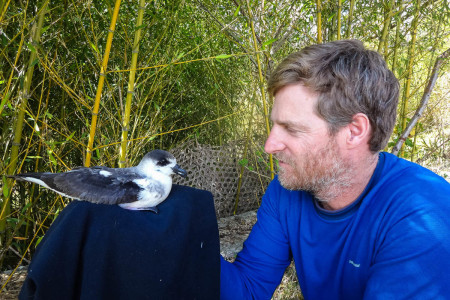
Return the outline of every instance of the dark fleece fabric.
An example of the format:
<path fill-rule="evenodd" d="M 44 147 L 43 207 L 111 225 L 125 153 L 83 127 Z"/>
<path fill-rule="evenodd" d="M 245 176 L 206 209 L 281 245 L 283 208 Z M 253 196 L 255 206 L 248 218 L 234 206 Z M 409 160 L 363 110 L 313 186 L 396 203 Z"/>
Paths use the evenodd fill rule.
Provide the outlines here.
<path fill-rule="evenodd" d="M 219 299 L 220 269 L 219 238 L 213 198 L 210 192 L 183 186 L 174 185 L 168 198 L 158 206 L 159 214 L 148 211 L 129 211 L 114 205 L 95 204 L 79 201 L 73 201 L 63 210 L 52 225 L 39 245 L 28 270 L 28 274 L 18 299 L 191 299 Z"/>

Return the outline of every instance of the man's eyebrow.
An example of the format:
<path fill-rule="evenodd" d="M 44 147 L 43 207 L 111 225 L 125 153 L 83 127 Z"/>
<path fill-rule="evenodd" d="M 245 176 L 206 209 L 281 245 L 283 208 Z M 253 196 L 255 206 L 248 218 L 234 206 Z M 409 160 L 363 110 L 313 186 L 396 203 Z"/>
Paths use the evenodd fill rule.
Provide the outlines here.
<path fill-rule="evenodd" d="M 303 131 L 308 131 L 309 129 L 309 127 L 303 123 L 290 121 L 278 121 L 271 119 L 272 122 L 285 127 L 288 127 L 296 129 Z"/>

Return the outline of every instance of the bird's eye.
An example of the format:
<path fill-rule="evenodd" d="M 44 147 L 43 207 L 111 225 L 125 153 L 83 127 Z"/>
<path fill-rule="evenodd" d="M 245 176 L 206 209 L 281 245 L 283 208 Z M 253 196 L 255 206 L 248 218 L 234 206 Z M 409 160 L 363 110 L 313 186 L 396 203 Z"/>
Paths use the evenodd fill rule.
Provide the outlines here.
<path fill-rule="evenodd" d="M 161 159 L 163 160 L 158 161 L 157 165 L 160 166 L 164 166 L 168 164 L 169 162 L 165 159 Z"/>

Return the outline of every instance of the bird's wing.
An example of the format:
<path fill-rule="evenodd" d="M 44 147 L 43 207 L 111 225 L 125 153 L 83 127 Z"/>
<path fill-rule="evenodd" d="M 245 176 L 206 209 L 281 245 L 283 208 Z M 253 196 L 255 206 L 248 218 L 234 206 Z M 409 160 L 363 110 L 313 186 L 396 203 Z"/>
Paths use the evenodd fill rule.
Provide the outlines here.
<path fill-rule="evenodd" d="M 60 193 L 70 197 L 95 203 L 112 204 L 117 204 L 133 202 L 138 200 L 138 193 L 142 190 L 133 180 L 140 177 L 130 170 L 128 171 L 104 167 L 96 167 L 88 168 L 80 167 L 64 173 L 53 174 L 50 187 Z"/>

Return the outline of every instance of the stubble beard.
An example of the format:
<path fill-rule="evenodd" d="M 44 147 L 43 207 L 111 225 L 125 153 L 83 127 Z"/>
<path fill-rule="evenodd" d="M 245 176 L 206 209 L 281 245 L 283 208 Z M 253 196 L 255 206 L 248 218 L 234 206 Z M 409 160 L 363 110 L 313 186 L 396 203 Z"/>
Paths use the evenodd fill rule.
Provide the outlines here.
<path fill-rule="evenodd" d="M 351 182 L 353 166 L 341 156 L 334 138 L 331 138 L 325 147 L 316 152 L 308 151 L 300 158 L 296 159 L 280 153 L 276 154 L 276 158 L 286 163 L 290 166 L 289 170 L 280 167 L 278 178 L 282 186 L 290 190 L 300 190 L 307 191 L 314 195 L 319 201 L 328 202 L 341 194 L 343 189 L 349 188 Z"/>

